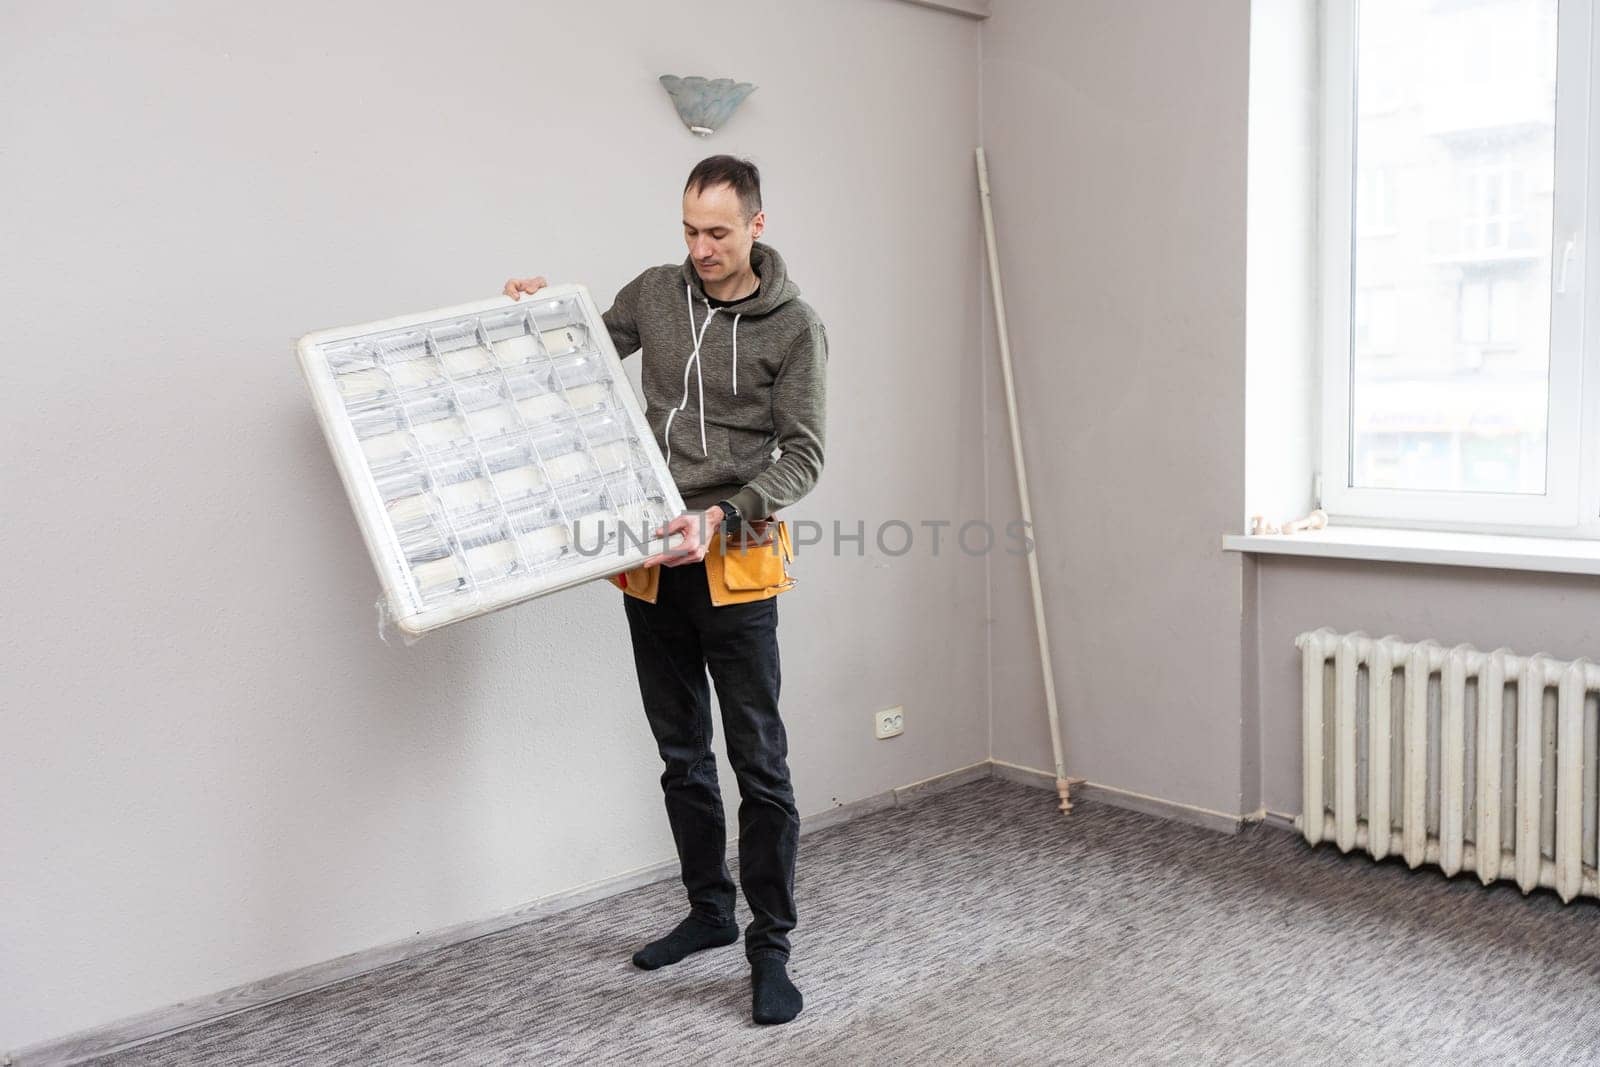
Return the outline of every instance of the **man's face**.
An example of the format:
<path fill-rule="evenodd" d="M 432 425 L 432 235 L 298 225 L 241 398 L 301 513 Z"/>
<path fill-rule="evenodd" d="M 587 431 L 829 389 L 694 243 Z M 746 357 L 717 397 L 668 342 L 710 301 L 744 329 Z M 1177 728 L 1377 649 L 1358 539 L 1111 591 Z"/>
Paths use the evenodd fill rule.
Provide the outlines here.
<path fill-rule="evenodd" d="M 740 199 L 731 185 L 723 184 L 685 192 L 683 199 L 683 216 L 684 234 L 690 257 L 703 283 L 716 283 L 739 274 L 748 269 L 752 245 L 764 230 L 764 212 L 758 212 L 751 220 L 745 220 Z"/>

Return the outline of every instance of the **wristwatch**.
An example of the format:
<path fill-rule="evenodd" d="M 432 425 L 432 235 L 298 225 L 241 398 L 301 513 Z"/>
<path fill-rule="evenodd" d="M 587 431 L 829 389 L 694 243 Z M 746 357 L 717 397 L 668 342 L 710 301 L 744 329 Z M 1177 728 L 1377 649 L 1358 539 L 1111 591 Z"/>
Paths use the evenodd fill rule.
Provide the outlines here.
<path fill-rule="evenodd" d="M 742 533 L 744 520 L 742 515 L 735 506 L 729 500 L 721 500 L 716 505 L 723 513 L 722 532 L 725 537 L 736 537 Z"/>

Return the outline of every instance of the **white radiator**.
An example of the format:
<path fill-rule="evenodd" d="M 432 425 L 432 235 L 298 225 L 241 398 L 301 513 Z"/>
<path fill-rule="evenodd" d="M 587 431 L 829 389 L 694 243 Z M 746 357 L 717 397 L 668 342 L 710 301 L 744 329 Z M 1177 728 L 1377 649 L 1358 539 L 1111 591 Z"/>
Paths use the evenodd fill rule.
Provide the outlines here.
<path fill-rule="evenodd" d="M 1464 644 L 1447 649 L 1432 641 L 1408 642 L 1392 636 L 1375 639 L 1363 633 L 1339 634 L 1325 628 L 1296 637 L 1302 656 L 1304 805 L 1296 823 L 1311 844 L 1332 839 L 1341 850 L 1363 849 L 1377 858 L 1401 855 L 1411 867 L 1435 863 L 1449 875 L 1472 870 L 1483 883 L 1512 878 L 1525 893 L 1541 886 L 1555 889 L 1563 900 L 1600 895 L 1597 873 L 1597 714 L 1600 666 L 1583 659 L 1562 662 L 1542 654 L 1523 656 L 1502 648 L 1486 653 Z"/>

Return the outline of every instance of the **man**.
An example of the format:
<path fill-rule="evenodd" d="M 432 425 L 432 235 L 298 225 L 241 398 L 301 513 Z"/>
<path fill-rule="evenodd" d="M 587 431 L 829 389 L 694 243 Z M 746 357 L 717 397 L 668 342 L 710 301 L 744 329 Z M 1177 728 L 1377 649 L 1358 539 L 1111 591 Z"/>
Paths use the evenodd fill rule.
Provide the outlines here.
<path fill-rule="evenodd" d="M 759 240 L 765 228 L 758 169 L 747 161 L 714 155 L 695 166 L 682 198 L 686 261 L 647 269 L 623 288 L 603 320 L 620 355 L 642 349 L 642 381 L 648 420 L 688 510 L 657 533 L 682 534 L 682 543 L 646 562 L 661 564 L 656 601 L 624 596 L 644 708 L 665 765 L 661 783 L 691 911 L 671 932 L 634 953 L 634 964 L 648 970 L 678 962 L 691 953 L 736 942 L 735 887 L 725 862 L 725 823 L 713 751 L 707 668 L 717 691 L 730 761 L 739 782 L 739 879 L 753 916 L 744 934 L 752 981 L 752 1016 L 758 1023 L 785 1023 L 799 1014 L 804 1000 L 787 975 L 791 931 L 795 927 L 794 873 L 799 827 L 778 703 L 780 682 L 776 598 L 712 606 L 704 561 L 710 529 L 732 536 L 802 498 L 814 485 L 823 465 L 827 342 L 822 324 L 789 279 L 781 256 Z M 543 287 L 543 278 L 508 280 L 504 292 L 515 298 Z"/>

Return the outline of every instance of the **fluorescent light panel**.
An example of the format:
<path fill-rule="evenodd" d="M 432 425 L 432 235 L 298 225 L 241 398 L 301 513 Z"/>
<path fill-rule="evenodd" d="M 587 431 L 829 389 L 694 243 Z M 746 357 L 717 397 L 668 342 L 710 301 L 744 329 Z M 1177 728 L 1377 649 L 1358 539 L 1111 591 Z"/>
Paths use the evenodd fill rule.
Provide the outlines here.
<path fill-rule="evenodd" d="M 316 409 L 398 627 L 414 635 L 632 567 L 663 544 L 649 535 L 684 507 L 586 287 L 565 284 L 517 302 L 503 298 L 305 335 L 296 348 Z"/>

